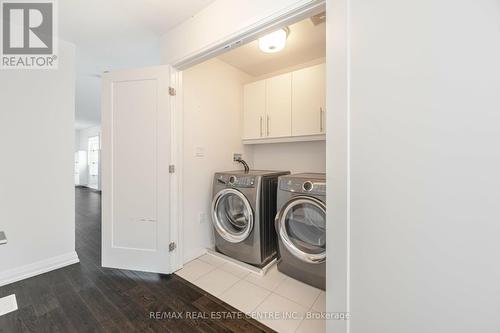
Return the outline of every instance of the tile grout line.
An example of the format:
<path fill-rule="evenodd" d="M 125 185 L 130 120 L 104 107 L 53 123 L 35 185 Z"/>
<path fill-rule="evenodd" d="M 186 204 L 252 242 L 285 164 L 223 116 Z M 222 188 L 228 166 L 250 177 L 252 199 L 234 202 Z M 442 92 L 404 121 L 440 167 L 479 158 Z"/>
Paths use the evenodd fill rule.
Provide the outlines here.
<path fill-rule="evenodd" d="M 234 275 L 228 272 L 225 273 L 227 273 L 239 279 L 240 280 L 238 280 L 232 284 L 220 294 L 220 296 L 216 296 L 216 297 L 220 297 L 221 296 L 226 292 L 239 282 L 242 280 L 240 279 Z M 226 271 L 222 270 L 220 270 L 224 272 Z M 234 307 L 231 303 L 230 305 Z M 240 311 L 242 310 L 237 309 Z"/>
<path fill-rule="evenodd" d="M 286 296 L 281 295 L 277 293 L 274 291 L 271 292 L 276 295 L 284 298 L 300 306 L 309 310 L 311 310 L 313 305 L 315 301 L 316 303 L 317 297 L 316 298 L 312 305 L 309 307 L 305 305 L 299 303 L 291 299 Z M 321 293 L 317 296 L 319 297 L 319 296 Z"/>
<path fill-rule="evenodd" d="M 252 311 L 255 312 L 273 293 L 272 292 L 268 292 L 270 293 L 265 297 L 264 298 Z M 249 283 L 251 283 L 250 281 Z M 268 291 L 267 289 L 266 291 Z"/>
<path fill-rule="evenodd" d="M 321 298 L 321 293 L 326 291 L 320 290 L 320 292 L 313 303 L 309 309 L 310 314 L 311 313 L 315 313 L 317 311 L 313 310 L 314 303 L 315 305 L 318 300 L 320 296 Z M 302 319 L 299 325 L 295 331 L 296 332 L 298 331 L 303 323 L 306 319 Z M 324 319 L 323 321 L 326 323 L 326 322 Z"/>
<path fill-rule="evenodd" d="M 298 303 L 295 301 L 291 299 L 286 296 L 283 296 L 275 292 L 284 281 L 286 281 L 286 279 L 290 279 L 290 277 L 284 277 L 286 278 L 277 285 L 279 286 L 277 286 L 271 290 L 258 285 L 257 284 L 252 282 L 245 279 L 248 282 L 254 285 L 255 286 L 259 287 L 268 291 L 270 291 L 270 293 L 284 298 L 294 303 L 295 304 L 300 306 L 309 310 L 311 310 L 318 298 L 321 294 L 322 291 L 320 289 L 318 295 L 315 299 L 312 305 L 310 306 L 309 307 Z"/>
<path fill-rule="evenodd" d="M 309 307 L 310 312 L 315 312 L 311 310 L 313 310 L 314 303 L 315 305 L 321 295 L 322 292 L 324 292 L 320 290 L 320 292 L 312 304 L 310 308 Z"/>
<path fill-rule="evenodd" d="M 314 313 L 314 310 L 312 309 L 314 305 L 321 295 L 321 291 L 316 298 L 313 303 L 310 307 L 308 311 L 311 313 L 311 312 Z M 295 331 L 293 332 L 297 332 L 306 319 L 307 318 L 303 318 L 300 322 Z"/>
<path fill-rule="evenodd" d="M 250 277 L 252 273 L 248 273 L 242 277 L 237 276 L 230 272 L 226 271 L 220 268 L 226 263 L 216 266 L 211 263 L 202 260 L 200 255 L 200 257 L 194 259 L 193 261 L 198 260 L 208 265 L 212 266 L 212 269 L 193 281 L 195 282 L 217 269 L 232 276 L 237 278 L 237 281 L 232 284 L 218 295 L 212 295 L 215 297 L 219 298 L 223 295 L 239 282 L 244 281 L 249 283 L 270 293 L 257 305 L 253 308 L 252 312 L 256 312 L 257 309 L 267 300 L 273 295 L 283 298 L 301 307 L 307 309 L 304 315 L 308 312 L 315 312 L 313 309 L 314 304 L 317 302 L 323 291 L 319 289 L 319 292 L 310 306 L 305 306 L 285 296 L 276 293 L 276 290 L 288 279 L 291 277 L 286 277 L 280 281 L 276 287 L 270 290 L 255 283 L 246 279 L 249 275 Z M 300 328 L 302 324 L 306 319 L 305 316 L 299 321 L 297 328 L 293 332 L 297 332 Z M 232 305 L 234 304 L 228 303 L 239 311 L 243 311 Z M 260 320 L 256 320 L 259 322 L 265 324 Z"/>
<path fill-rule="evenodd" d="M 197 278 L 193 280 L 193 283 L 196 282 L 210 273 L 216 270 L 217 268 L 212 266 L 212 269 L 203 274 Z M 199 287 L 198 284 L 197 286 Z"/>
<path fill-rule="evenodd" d="M 198 260 L 213 267 L 215 267 L 215 269 L 219 269 L 221 271 L 229 274 L 241 280 L 245 278 L 251 272 L 246 272 L 246 274 L 242 277 L 240 277 L 235 274 L 225 270 L 221 268 L 223 266 L 227 264 L 228 263 L 232 264 L 232 263 L 228 261 L 221 264 L 217 266 L 213 265 L 213 264 L 208 262 L 201 259 L 200 258 L 206 255 L 208 256 L 210 254 L 205 254 L 201 256 L 194 259 L 193 261 L 196 260 Z M 205 274 L 205 275 L 213 271 L 213 270 L 210 271 Z M 238 267 L 237 265 L 234 266 Z M 199 279 L 198 277 L 197 281 Z"/>
<path fill-rule="evenodd" d="M 270 290 L 270 289 L 260 286 L 257 284 L 251 281 L 247 280 L 246 281 L 256 286 L 267 290 L 268 291 L 270 291 L 272 293 L 278 288 L 281 283 L 285 281 L 288 277 L 286 277 L 278 284 L 279 285 L 274 288 Z M 249 276 L 251 275 L 246 275 Z"/>
<path fill-rule="evenodd" d="M 186 264 L 193 263 L 197 260 L 198 260 L 205 264 L 210 266 L 211 268 L 211 269 L 197 278 L 190 281 L 186 279 L 189 282 L 193 283 L 197 281 L 209 273 L 215 270 L 217 267 L 213 266 L 215 265 L 210 264 L 198 259 L 197 257 Z M 182 278 L 183 278 L 182 276 L 177 274 L 177 272 L 173 273 L 177 275 Z M 183 268 L 184 270 L 184 267 L 180 270 L 179 270 L 180 272 Z"/>
<path fill-rule="evenodd" d="M 237 276 L 237 275 L 223 269 L 221 267 L 225 265 L 226 264 L 224 264 L 219 267 L 218 268 L 223 271 L 236 277 L 242 280 L 246 278 L 249 274 L 252 274 L 249 272 L 245 272 L 245 275 L 242 277 Z M 237 265 L 236 267 L 238 267 Z"/>
<path fill-rule="evenodd" d="M 268 295 L 251 311 L 253 312 L 257 312 L 257 309 L 268 299 L 273 295 L 273 292 L 271 290 Z M 261 320 L 256 320 L 259 322 L 265 325 L 265 323 Z M 255 286 L 259 287 L 261 286 L 258 286 L 254 284 Z M 269 291 L 267 288 L 266 291 Z M 247 282 L 251 283 L 250 281 Z M 265 289 L 264 287 L 263 289 Z"/>
<path fill-rule="evenodd" d="M 312 309 L 314 305 L 321 295 L 321 292 L 320 292 L 310 307 L 308 311 L 311 313 L 312 312 L 314 312 L 313 309 Z M 300 322 L 298 326 L 294 332 L 297 332 L 306 319 L 307 318 L 303 318 Z"/>

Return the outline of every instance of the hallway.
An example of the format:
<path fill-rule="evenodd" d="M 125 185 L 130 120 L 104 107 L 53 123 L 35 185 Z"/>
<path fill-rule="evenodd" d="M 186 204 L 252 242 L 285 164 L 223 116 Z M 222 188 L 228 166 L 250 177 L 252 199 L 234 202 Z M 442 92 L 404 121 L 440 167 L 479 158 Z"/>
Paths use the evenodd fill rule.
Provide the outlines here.
<path fill-rule="evenodd" d="M 0 332 L 186 332 L 270 332 L 271 330 L 254 320 L 240 319 L 232 319 L 238 315 L 235 309 L 217 299 L 175 275 L 162 275 L 103 268 L 101 266 L 101 234 L 100 211 L 101 198 L 100 193 L 86 188 L 76 188 L 76 249 L 80 259 L 80 263 L 2 287 L 0 287 L 0 297 L 16 294 L 19 310 L 0 317 Z M 232 314 L 231 318 L 216 319 L 212 317 L 223 312 Z M 152 312 L 159 313 L 161 318 L 151 319 Z M 176 318 L 166 320 L 165 315 L 174 314 Z"/>

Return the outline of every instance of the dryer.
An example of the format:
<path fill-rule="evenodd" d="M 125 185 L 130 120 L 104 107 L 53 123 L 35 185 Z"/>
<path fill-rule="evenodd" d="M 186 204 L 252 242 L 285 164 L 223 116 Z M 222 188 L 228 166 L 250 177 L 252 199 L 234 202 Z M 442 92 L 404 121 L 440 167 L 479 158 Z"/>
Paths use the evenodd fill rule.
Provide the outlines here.
<path fill-rule="evenodd" d="M 275 220 L 275 226 L 278 237 L 279 251 L 278 270 L 287 275 L 303 282 L 324 290 L 326 281 L 326 174 L 310 173 L 283 176 L 279 178 L 279 186 L 277 196 L 278 211 Z"/>
<path fill-rule="evenodd" d="M 237 260 L 259 267 L 264 266 L 277 257 L 277 238 L 274 226 L 274 219 L 277 211 L 276 200 L 278 181 L 278 177 L 290 173 L 286 171 L 266 171 L 252 170 L 247 172 L 243 171 L 217 172 L 214 177 L 211 212 L 215 238 L 215 247 L 217 251 Z"/>

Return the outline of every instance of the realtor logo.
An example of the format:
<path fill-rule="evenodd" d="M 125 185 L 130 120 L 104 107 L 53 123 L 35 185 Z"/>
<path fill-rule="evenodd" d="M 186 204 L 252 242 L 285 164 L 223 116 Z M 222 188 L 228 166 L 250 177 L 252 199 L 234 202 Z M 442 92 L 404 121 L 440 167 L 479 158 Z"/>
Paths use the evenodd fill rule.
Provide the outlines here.
<path fill-rule="evenodd" d="M 55 4 L 53 0 L 25 2 L 10 0 L 3 0 L 1 3 L 1 21 L 2 35 L 1 66 L 2 69 L 46 69 L 57 68 L 57 60 L 55 42 Z"/>

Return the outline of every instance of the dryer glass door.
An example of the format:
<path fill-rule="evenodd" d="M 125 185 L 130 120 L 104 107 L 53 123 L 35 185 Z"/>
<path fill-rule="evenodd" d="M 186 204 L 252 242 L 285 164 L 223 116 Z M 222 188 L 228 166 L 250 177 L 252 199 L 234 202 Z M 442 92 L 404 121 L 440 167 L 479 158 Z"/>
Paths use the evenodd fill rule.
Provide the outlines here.
<path fill-rule="evenodd" d="M 309 263 L 318 263 L 323 262 L 326 258 L 326 207 L 321 201 L 311 197 L 304 197 L 300 196 L 293 199 L 285 206 L 281 212 L 279 227 L 280 237 L 287 249 L 298 258 Z"/>
<path fill-rule="evenodd" d="M 246 197 L 240 192 L 234 189 L 224 189 L 217 194 L 214 199 L 212 205 L 213 223 L 218 234 L 226 240 L 233 243 L 237 243 L 246 239 L 250 234 L 253 228 L 254 219 L 252 209 L 250 204 Z"/>

